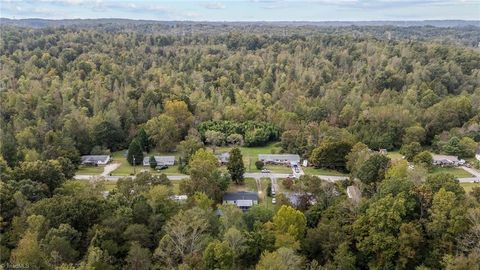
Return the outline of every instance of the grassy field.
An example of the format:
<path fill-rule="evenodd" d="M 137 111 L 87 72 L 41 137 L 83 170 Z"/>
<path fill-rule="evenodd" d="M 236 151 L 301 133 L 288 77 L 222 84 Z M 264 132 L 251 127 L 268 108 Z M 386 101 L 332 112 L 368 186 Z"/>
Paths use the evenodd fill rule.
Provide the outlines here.
<path fill-rule="evenodd" d="M 460 168 L 454 167 L 435 167 L 431 173 L 432 174 L 445 173 L 449 173 L 459 178 L 468 177 L 472 177 L 472 175 L 468 172 Z"/>
<path fill-rule="evenodd" d="M 321 168 L 318 169 L 313 167 L 304 167 L 303 169 L 305 173 L 305 174 L 316 175 L 338 176 L 346 176 L 349 174 L 345 174 L 334 170 Z"/>
<path fill-rule="evenodd" d="M 281 147 L 277 146 L 278 142 L 272 142 L 265 146 L 259 147 L 239 147 L 242 153 L 245 166 L 247 172 L 259 172 L 259 170 L 255 167 L 255 163 L 258 159 L 258 154 L 269 154 L 274 152 L 277 153 L 280 151 Z M 291 168 L 284 166 L 268 166 L 267 168 L 275 172 L 283 173 L 287 173 L 291 172 Z M 227 146 L 223 147 L 218 147 L 214 149 L 216 154 L 228 152 L 234 147 Z M 212 148 L 207 148 L 212 151 Z"/>
<path fill-rule="evenodd" d="M 228 192 L 237 192 L 241 191 L 256 192 L 258 191 L 255 179 L 251 178 L 245 178 L 244 184 L 242 185 L 238 185 L 232 182 L 229 187 L 227 191 Z"/>
<path fill-rule="evenodd" d="M 116 181 L 103 181 L 99 182 L 95 182 L 102 185 L 103 185 L 105 191 L 111 191 L 116 188 Z M 85 186 L 90 182 L 83 180 L 70 180 L 77 183 L 78 183 L 83 186 Z"/>
<path fill-rule="evenodd" d="M 397 150 L 395 151 L 389 151 L 387 152 L 387 156 L 394 161 L 396 160 L 400 160 L 403 159 L 403 155 L 399 153 L 399 151 Z"/>
<path fill-rule="evenodd" d="M 76 173 L 78 174 L 93 175 L 99 175 L 104 172 L 104 167 L 102 166 L 80 166 Z"/>
<path fill-rule="evenodd" d="M 112 175 L 117 176 L 124 176 L 133 175 L 134 170 L 133 166 L 129 164 L 124 155 L 124 151 L 117 151 L 112 154 L 113 162 L 121 164 L 119 168 L 112 172 Z M 167 175 L 182 175 L 179 171 L 177 166 L 171 166 L 165 170 L 157 171 L 149 167 L 141 165 L 134 166 L 137 173 L 141 171 L 148 171 L 154 174 L 160 174 L 164 173 Z M 151 153 L 148 155 L 156 155 L 160 154 L 165 155 L 173 155 L 175 154 L 155 153 Z"/>
<path fill-rule="evenodd" d="M 460 185 L 464 188 L 467 193 L 471 191 L 474 187 L 480 187 L 480 183 L 460 183 Z"/>

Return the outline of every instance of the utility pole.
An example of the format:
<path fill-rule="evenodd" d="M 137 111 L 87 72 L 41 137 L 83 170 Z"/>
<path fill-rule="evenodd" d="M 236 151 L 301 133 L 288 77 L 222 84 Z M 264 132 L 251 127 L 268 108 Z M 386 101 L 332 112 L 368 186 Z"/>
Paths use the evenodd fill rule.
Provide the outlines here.
<path fill-rule="evenodd" d="M 135 157 L 133 154 L 133 162 L 134 176 L 136 173 L 135 168 L 136 162 L 135 161 Z"/>

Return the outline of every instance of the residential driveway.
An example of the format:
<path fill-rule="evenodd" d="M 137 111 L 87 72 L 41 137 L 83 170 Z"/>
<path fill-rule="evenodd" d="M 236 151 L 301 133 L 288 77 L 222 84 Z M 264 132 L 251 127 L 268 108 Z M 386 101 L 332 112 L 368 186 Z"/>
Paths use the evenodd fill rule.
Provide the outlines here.
<path fill-rule="evenodd" d="M 473 168 L 469 168 L 465 166 L 462 166 L 461 168 L 473 175 L 477 178 L 480 178 L 480 171 Z"/>
<path fill-rule="evenodd" d="M 104 170 L 102 174 L 100 175 L 103 176 L 107 176 L 112 172 L 118 168 L 121 164 L 119 163 L 109 163 L 111 164 L 107 164 L 104 168 Z"/>

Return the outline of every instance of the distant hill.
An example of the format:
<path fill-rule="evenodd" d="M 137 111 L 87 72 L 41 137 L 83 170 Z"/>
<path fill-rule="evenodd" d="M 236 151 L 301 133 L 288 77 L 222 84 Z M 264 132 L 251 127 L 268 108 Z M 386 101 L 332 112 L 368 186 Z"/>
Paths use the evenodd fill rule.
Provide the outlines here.
<path fill-rule="evenodd" d="M 0 25 L 5 25 L 36 28 L 53 27 L 66 27 L 70 26 L 85 27 L 92 27 L 102 25 L 116 25 L 120 24 L 131 25 L 143 25 L 147 24 L 170 25 L 192 25 L 199 24 L 213 26 L 241 26 L 258 25 L 281 26 L 305 26 L 328 27 L 359 26 L 386 26 L 407 27 L 418 26 L 449 27 L 480 27 L 480 20 L 473 21 L 469 20 L 435 20 L 413 21 L 327 21 L 315 22 L 311 21 L 281 22 L 267 22 L 263 21 L 241 22 L 211 22 L 189 21 L 165 21 L 143 20 L 117 19 L 119 18 L 103 19 L 77 19 L 53 20 L 33 18 L 25 19 L 16 19 L 0 18 Z"/>

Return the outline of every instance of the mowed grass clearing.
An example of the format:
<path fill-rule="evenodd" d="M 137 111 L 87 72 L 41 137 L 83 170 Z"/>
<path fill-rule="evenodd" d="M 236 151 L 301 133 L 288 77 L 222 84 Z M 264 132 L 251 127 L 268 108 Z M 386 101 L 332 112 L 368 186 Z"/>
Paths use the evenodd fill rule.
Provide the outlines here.
<path fill-rule="evenodd" d="M 112 158 L 114 163 L 120 163 L 120 167 L 115 170 L 112 173 L 113 176 L 128 176 L 134 174 L 134 168 L 136 173 L 143 171 L 147 171 L 153 174 L 161 174 L 163 173 L 167 175 L 182 175 L 178 170 L 178 165 L 168 167 L 167 169 L 159 171 L 153 169 L 148 166 L 139 165 L 135 166 L 135 167 L 129 164 L 125 156 L 125 151 L 123 150 L 112 153 Z M 147 156 L 156 155 L 176 155 L 171 153 L 151 153 Z"/>
<path fill-rule="evenodd" d="M 91 175 L 100 175 L 104 170 L 104 166 L 85 166 L 81 165 L 76 172 L 76 174 Z"/>
<path fill-rule="evenodd" d="M 460 183 L 460 184 L 464 189 L 466 193 L 468 193 L 475 187 L 480 187 L 480 183 Z"/>
<path fill-rule="evenodd" d="M 434 168 L 430 174 L 447 173 L 451 174 L 458 178 L 462 178 L 473 177 L 470 173 L 466 171 L 461 168 L 455 167 L 434 167 Z"/>
<path fill-rule="evenodd" d="M 239 148 L 243 156 L 243 159 L 246 170 L 246 172 L 257 172 L 261 171 L 256 168 L 255 163 L 258 159 L 258 154 L 265 154 L 278 153 L 281 149 L 277 142 L 272 142 L 264 146 L 258 147 L 247 147 L 241 146 Z M 291 170 L 288 166 L 272 165 L 265 166 L 272 171 L 280 173 L 290 173 Z M 215 147 L 215 153 L 218 154 L 222 153 L 229 152 L 235 147 L 233 146 L 225 146 L 221 147 Z M 213 152 L 213 148 L 208 147 L 209 150 Z"/>
<path fill-rule="evenodd" d="M 232 181 L 227 191 L 228 192 L 238 192 L 242 191 L 253 192 L 258 192 L 257 187 L 255 179 L 251 178 L 245 178 L 243 184 L 238 185 Z"/>
<path fill-rule="evenodd" d="M 328 169 L 322 168 L 307 167 L 303 167 L 303 172 L 304 170 L 305 174 L 313 175 L 317 175 L 336 176 L 348 176 L 348 174 L 342 173 L 335 170 Z"/>

